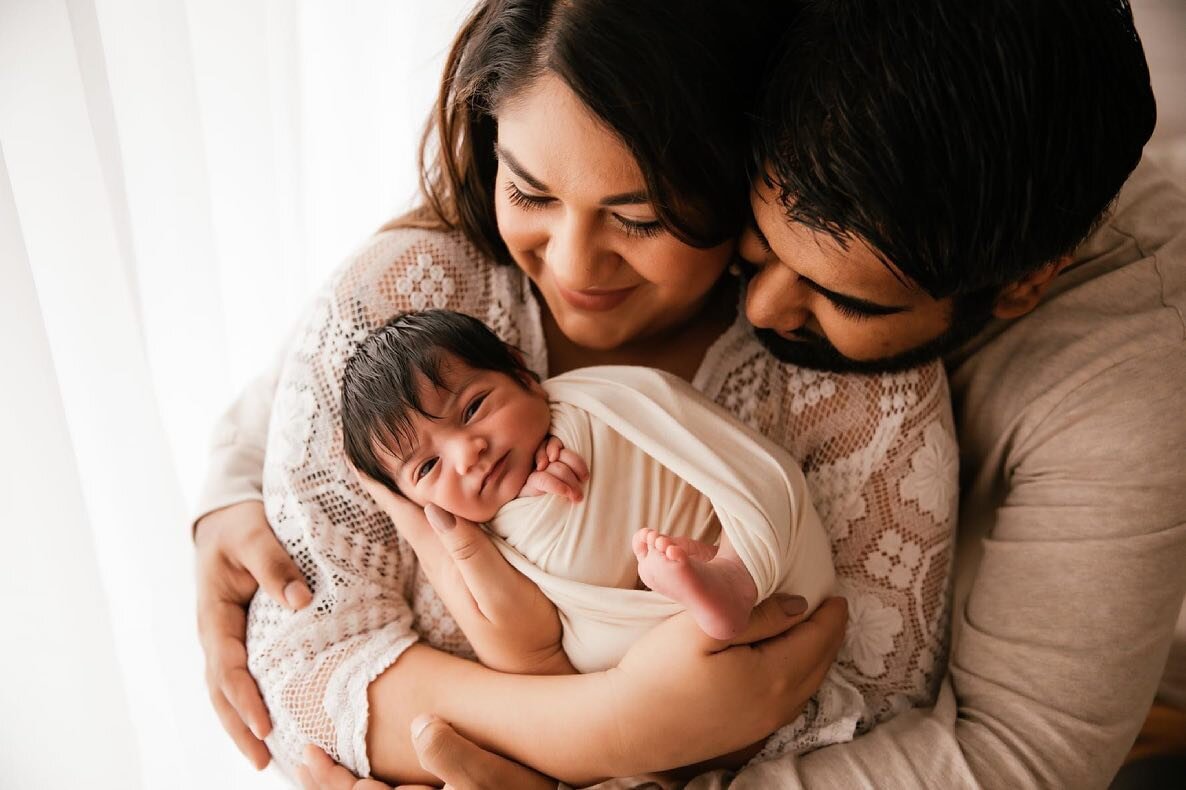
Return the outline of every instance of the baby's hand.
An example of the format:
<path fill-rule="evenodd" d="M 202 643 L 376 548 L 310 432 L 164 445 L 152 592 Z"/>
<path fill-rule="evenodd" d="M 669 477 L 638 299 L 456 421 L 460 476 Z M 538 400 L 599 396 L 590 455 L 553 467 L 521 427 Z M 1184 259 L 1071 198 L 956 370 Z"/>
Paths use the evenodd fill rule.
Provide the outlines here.
<path fill-rule="evenodd" d="M 587 465 L 583 459 L 575 453 L 565 448 L 561 440 L 554 436 L 549 436 L 536 452 L 536 469 L 529 476 L 519 496 L 530 497 L 549 493 L 565 497 L 576 503 L 583 499 L 583 483 L 588 480 L 589 474 Z"/>

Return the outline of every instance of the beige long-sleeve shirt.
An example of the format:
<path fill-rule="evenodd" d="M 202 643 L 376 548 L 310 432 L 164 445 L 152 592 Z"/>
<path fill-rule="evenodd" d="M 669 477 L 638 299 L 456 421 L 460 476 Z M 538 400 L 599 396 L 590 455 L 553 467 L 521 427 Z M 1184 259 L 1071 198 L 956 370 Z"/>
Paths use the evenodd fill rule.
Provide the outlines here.
<path fill-rule="evenodd" d="M 948 362 L 962 453 L 963 486 L 950 665 L 934 708 L 907 710 L 849 743 L 757 765 L 738 775 L 731 787 L 1105 788 L 1135 737 L 1162 676 L 1186 584 L 1186 195 L 1153 166 L 1143 163 L 1128 182 L 1110 218 L 1086 241 L 1039 308 L 1020 320 L 993 326 Z M 202 511 L 259 495 L 259 470 L 246 443 L 238 450 L 231 438 L 263 433 L 260 423 L 223 428 Z M 272 390 L 265 379 L 240 401 L 230 422 L 268 410 Z M 693 787 L 719 787 L 724 778 L 718 773 L 695 780 Z"/>

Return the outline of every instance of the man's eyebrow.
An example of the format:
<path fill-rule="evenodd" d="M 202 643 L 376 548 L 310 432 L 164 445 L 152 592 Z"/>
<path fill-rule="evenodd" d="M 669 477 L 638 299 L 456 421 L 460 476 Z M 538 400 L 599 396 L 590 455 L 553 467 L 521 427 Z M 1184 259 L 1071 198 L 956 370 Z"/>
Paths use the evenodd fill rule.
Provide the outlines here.
<path fill-rule="evenodd" d="M 496 155 L 512 172 L 534 190 L 543 193 L 550 193 L 550 189 L 538 179 L 529 173 L 524 166 L 520 163 L 505 149 L 496 144 L 495 149 Z M 608 207 L 616 206 L 643 204 L 648 204 L 650 200 L 648 193 L 643 189 L 611 195 L 600 201 L 600 205 Z"/>
<path fill-rule="evenodd" d="M 812 280 L 796 272 L 797 276 L 801 279 L 806 286 L 836 303 L 865 314 L 877 316 L 883 316 L 896 314 L 908 311 L 910 307 L 903 305 L 884 305 L 864 299 L 840 293 L 827 288 Z M 768 239 L 758 226 L 756 220 L 751 220 L 750 227 L 760 244 L 767 253 L 773 254 L 773 250 L 770 245 Z"/>

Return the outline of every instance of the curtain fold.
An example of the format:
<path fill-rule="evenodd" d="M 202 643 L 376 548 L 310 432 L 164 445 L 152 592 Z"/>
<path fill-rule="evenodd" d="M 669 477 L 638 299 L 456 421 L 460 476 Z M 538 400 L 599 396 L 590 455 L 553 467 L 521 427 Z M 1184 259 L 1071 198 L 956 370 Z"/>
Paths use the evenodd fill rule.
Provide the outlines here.
<path fill-rule="evenodd" d="M 192 550 L 186 525 L 203 474 L 208 433 L 215 417 L 247 380 L 271 363 L 311 292 L 348 252 L 389 217 L 407 208 L 415 191 L 415 147 L 448 42 L 470 2 L 457 0 L 421 8 L 378 0 L 333 4 L 265 0 L 5 0 L 0 6 L 0 221 L 10 347 L 16 367 L 5 371 L 5 390 L 37 381 L 38 399 L 4 397 L 9 457 L 30 459 L 6 465 L 4 515 L 45 513 L 45 524 L 4 523 L 10 546 L 20 530 L 22 555 L 5 557 L 5 591 L 36 613 L 35 583 L 58 593 L 42 602 L 67 633 L 43 642 L 57 651 L 87 622 L 75 654 L 76 678 L 28 677 L 38 645 L 14 651 L 8 630 L 0 666 L 8 683 L 43 689 L 48 732 L 23 730 L 19 714 L 41 698 L 33 691 L 6 701 L 0 776 L 44 777 L 33 786 L 59 787 L 78 728 L 53 726 L 55 715 L 95 723 L 86 742 L 121 767 L 111 776 L 73 774 L 96 788 L 282 787 L 279 776 L 258 776 L 238 754 L 208 704 L 193 617 Z M 60 477 L 63 501 L 45 507 L 45 477 Z M 61 442 L 45 441 L 56 425 Z"/>

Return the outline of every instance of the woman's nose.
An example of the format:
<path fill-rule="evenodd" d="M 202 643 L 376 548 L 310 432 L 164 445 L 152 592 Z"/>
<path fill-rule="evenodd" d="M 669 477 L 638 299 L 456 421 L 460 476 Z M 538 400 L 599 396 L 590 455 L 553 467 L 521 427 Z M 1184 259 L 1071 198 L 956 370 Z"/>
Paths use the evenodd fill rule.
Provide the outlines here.
<path fill-rule="evenodd" d="M 617 254 L 607 247 L 597 224 L 592 218 L 572 211 L 566 213 L 553 233 L 547 251 L 547 264 L 553 276 L 564 287 L 574 290 L 612 286 L 610 279 L 616 266 Z"/>
<path fill-rule="evenodd" d="M 776 263 L 763 265 L 747 284 L 745 311 L 747 318 L 754 327 L 782 332 L 790 332 L 802 326 L 808 319 L 807 301 L 808 291 L 796 274 L 788 268 Z"/>

